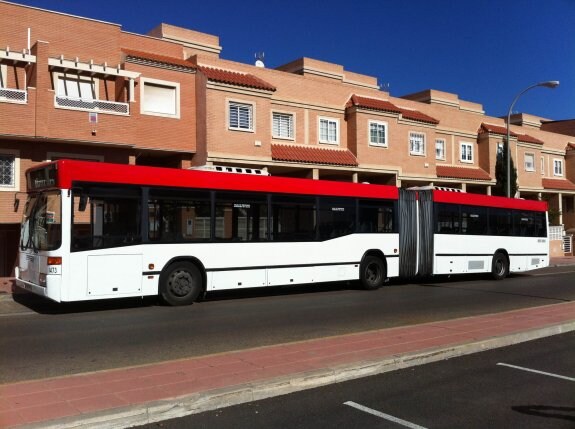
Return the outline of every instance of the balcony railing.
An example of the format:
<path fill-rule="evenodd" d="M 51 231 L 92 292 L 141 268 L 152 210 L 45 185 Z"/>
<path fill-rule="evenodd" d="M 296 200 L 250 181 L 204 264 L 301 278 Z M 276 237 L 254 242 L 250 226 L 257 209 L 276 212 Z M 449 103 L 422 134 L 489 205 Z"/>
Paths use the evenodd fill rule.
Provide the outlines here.
<path fill-rule="evenodd" d="M 116 102 L 104 100 L 90 100 L 78 98 L 61 96 L 55 95 L 55 105 L 58 107 L 69 109 L 95 112 L 108 114 L 127 115 L 129 114 L 129 103 Z"/>
<path fill-rule="evenodd" d="M 27 104 L 27 91 L 23 90 L 4 88 L 0 88 L 0 102 L 6 102 L 23 104 Z"/>

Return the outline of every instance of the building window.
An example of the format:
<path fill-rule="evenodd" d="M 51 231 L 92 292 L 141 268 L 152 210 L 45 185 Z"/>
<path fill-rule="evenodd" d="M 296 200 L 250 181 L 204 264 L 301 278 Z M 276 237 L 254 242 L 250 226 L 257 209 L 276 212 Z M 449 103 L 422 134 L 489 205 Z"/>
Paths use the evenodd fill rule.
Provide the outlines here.
<path fill-rule="evenodd" d="M 535 171 L 535 165 L 534 154 L 526 153 L 524 159 L 524 161 L 525 171 L 529 171 L 531 172 Z"/>
<path fill-rule="evenodd" d="M 91 101 L 98 98 L 96 88 L 96 81 L 91 78 L 78 75 L 69 75 L 65 74 L 63 75 L 59 75 L 57 81 L 57 96 L 86 101 Z"/>
<path fill-rule="evenodd" d="M 5 64 L 0 64 L 0 88 L 7 88 L 7 65 Z"/>
<path fill-rule="evenodd" d="M 0 191 L 19 191 L 19 155 L 18 151 L 12 150 L 0 150 Z"/>
<path fill-rule="evenodd" d="M 545 159 L 542 155 L 540 160 L 541 162 L 541 174 L 544 175 L 545 169 Z"/>
<path fill-rule="evenodd" d="M 248 104 L 233 102 L 229 102 L 229 129 L 236 130 L 253 131 L 253 104 Z"/>
<path fill-rule="evenodd" d="M 179 118 L 179 84 L 170 82 L 148 79 L 141 79 L 142 83 L 142 92 L 141 113 L 144 114 L 168 117 L 174 117 Z"/>
<path fill-rule="evenodd" d="M 462 142 L 461 144 L 460 142 L 460 161 L 466 163 L 472 163 L 473 161 L 473 144 L 469 143 Z"/>
<path fill-rule="evenodd" d="M 325 118 L 319 118 L 319 142 L 329 144 L 339 144 L 339 122 L 337 119 Z"/>
<path fill-rule="evenodd" d="M 369 145 L 374 146 L 387 147 L 387 133 L 388 127 L 386 122 L 374 121 L 369 121 Z"/>
<path fill-rule="evenodd" d="M 274 138 L 290 139 L 294 140 L 294 118 L 293 114 L 289 114 L 276 112 L 273 112 L 272 123 L 272 134 Z"/>
<path fill-rule="evenodd" d="M 415 155 L 425 155 L 425 134 L 416 132 L 410 132 L 409 135 L 410 154 Z"/>
<path fill-rule="evenodd" d="M 554 159 L 554 175 L 557 176 L 563 176 L 563 161 L 558 159 Z"/>
<path fill-rule="evenodd" d="M 436 159 L 441 160 L 445 160 L 445 140 L 443 139 L 436 139 L 435 142 L 435 147 Z"/>

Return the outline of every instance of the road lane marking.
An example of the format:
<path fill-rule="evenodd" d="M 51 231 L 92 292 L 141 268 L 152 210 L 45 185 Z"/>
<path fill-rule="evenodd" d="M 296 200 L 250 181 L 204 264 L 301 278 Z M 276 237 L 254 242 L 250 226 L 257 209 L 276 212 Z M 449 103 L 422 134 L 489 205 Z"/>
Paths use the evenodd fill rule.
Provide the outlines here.
<path fill-rule="evenodd" d="M 425 427 L 421 426 L 378 411 L 361 405 L 351 401 L 344 402 L 344 404 L 362 411 L 376 416 L 396 423 L 408 428 L 413 429 L 426 429 Z"/>
<path fill-rule="evenodd" d="M 548 376 L 566 380 L 571 381 L 575 381 L 575 378 L 560 375 L 541 371 L 523 367 L 508 364 L 504 363 L 497 363 L 497 365 L 502 366 L 504 366 L 516 369 L 534 373 Z"/>

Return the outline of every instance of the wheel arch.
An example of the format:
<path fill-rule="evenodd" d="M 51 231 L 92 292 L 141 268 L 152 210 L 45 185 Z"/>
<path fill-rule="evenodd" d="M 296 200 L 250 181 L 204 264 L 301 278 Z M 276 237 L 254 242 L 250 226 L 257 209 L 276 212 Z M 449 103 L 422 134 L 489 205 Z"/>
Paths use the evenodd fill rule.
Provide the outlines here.
<path fill-rule="evenodd" d="M 494 256 L 499 253 L 503 254 L 506 258 L 509 265 L 510 265 L 510 257 L 506 249 L 502 248 L 500 248 L 494 251 L 493 255 Z"/>
<path fill-rule="evenodd" d="M 160 274 L 159 281 L 160 286 L 163 278 L 171 265 L 175 263 L 184 262 L 190 263 L 196 266 L 200 272 L 202 279 L 202 289 L 204 293 L 207 289 L 207 275 L 206 270 L 202 262 L 198 258 L 191 256 L 177 256 L 169 260 L 163 267 Z"/>
<path fill-rule="evenodd" d="M 384 253 L 379 249 L 370 249 L 366 251 L 365 251 L 363 255 L 361 260 L 360 265 L 364 263 L 365 258 L 369 256 L 374 256 L 380 258 L 383 263 L 387 274 L 388 271 L 387 260 Z"/>

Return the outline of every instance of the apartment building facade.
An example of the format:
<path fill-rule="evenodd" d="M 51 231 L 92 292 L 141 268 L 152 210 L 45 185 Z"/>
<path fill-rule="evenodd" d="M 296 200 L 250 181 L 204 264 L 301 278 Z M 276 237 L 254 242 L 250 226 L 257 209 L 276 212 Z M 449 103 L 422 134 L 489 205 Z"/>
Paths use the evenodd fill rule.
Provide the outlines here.
<path fill-rule="evenodd" d="M 221 59 L 219 37 L 161 23 L 145 36 L 126 32 L 118 25 L 0 1 L 0 276 L 10 274 L 15 259 L 25 188 L 24 170 L 43 161 L 67 158 L 180 168 L 213 164 L 266 169 L 273 175 L 412 186 L 437 185 L 490 194 L 495 182 L 495 161 L 506 133 L 505 119 L 486 116 L 481 104 L 460 100 L 457 95 L 431 89 L 397 98 L 379 88 L 376 78 L 347 71 L 343 66 L 304 57 L 274 69 Z M 518 171 L 519 197 L 548 200 L 558 223 L 575 228 L 575 138 L 562 130 L 549 129 L 545 119 L 523 113 L 511 117 L 511 152 Z"/>

